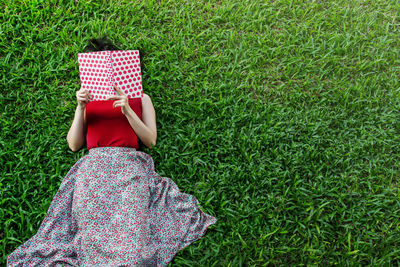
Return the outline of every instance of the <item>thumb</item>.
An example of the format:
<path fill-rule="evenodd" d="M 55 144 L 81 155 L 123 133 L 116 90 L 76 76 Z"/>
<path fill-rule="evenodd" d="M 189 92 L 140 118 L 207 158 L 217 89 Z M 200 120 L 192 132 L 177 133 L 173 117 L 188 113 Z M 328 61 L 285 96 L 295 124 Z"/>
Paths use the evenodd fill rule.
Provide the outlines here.
<path fill-rule="evenodd" d="M 114 83 L 114 90 L 116 90 L 117 91 L 119 95 L 125 95 L 120 88 L 118 88 Z"/>

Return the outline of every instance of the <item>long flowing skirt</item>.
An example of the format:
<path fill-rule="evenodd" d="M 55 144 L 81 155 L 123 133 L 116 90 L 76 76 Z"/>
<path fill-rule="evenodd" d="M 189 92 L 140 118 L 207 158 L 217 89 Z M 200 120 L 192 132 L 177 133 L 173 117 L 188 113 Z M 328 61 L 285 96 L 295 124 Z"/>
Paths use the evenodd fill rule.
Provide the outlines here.
<path fill-rule="evenodd" d="M 128 147 L 98 147 L 90 149 L 88 154 L 79 159 L 66 175 L 53 199 L 37 233 L 8 256 L 6 266 L 78 266 L 166 266 L 172 260 L 176 253 L 204 235 L 208 226 L 216 223 L 216 218 L 200 210 L 198 201 L 194 196 L 180 192 L 179 188 L 170 178 L 162 177 L 155 172 L 153 161 L 150 155 Z"/>

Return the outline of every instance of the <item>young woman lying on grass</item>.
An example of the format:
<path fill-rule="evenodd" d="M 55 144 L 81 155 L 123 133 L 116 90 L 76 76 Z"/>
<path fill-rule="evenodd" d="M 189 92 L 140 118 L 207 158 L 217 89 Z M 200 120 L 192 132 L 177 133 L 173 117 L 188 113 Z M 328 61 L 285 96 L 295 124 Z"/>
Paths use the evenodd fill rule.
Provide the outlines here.
<path fill-rule="evenodd" d="M 117 91 L 119 95 L 111 95 L 107 97 L 107 100 L 117 100 L 113 102 L 113 108 L 121 107 L 121 111 L 128 121 L 135 133 L 146 147 L 150 148 L 156 144 L 157 134 L 155 112 L 151 99 L 147 94 L 143 94 L 142 100 L 142 118 L 139 118 L 130 105 L 128 97 L 116 86 L 114 86 L 115 91 Z M 75 152 L 81 149 L 85 142 L 86 138 L 87 122 L 85 109 L 87 105 L 92 98 L 91 94 L 85 89 L 81 88 L 76 94 L 78 104 L 75 111 L 75 117 L 67 136 L 67 139 L 70 149 Z"/>
<path fill-rule="evenodd" d="M 94 101 L 88 90 L 82 89 L 76 92 L 77 105 L 73 122 L 66 137 L 71 151 L 78 151 L 86 143 L 89 152 L 75 163 L 66 175 L 52 201 L 45 217 L 37 233 L 9 255 L 7 259 L 7 266 L 35 265 L 42 266 L 61 264 L 76 266 L 118 266 L 122 265 L 133 266 L 166 266 L 173 258 L 175 254 L 203 236 L 208 226 L 216 223 L 216 218 L 199 210 L 198 200 L 192 195 L 182 193 L 173 181 L 156 173 L 151 156 L 140 151 L 140 141 L 149 149 L 156 144 L 157 134 L 155 109 L 150 98 L 146 93 L 140 98 L 129 98 L 118 87 L 113 86 L 118 95 L 109 95 L 106 100 Z M 86 51 L 120 50 L 106 40 L 93 40 Z"/>

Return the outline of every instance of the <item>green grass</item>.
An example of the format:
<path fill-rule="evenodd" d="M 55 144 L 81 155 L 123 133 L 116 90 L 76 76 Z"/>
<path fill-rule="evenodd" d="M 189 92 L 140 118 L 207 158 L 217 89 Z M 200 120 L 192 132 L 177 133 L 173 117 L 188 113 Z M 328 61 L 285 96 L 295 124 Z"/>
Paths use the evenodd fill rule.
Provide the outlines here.
<path fill-rule="evenodd" d="M 142 52 L 144 91 L 151 96 L 157 113 L 158 139 L 154 150 L 143 150 L 153 156 L 158 174 L 172 178 L 183 192 L 196 195 L 203 210 L 219 219 L 203 238 L 178 253 L 170 266 L 356 265 L 400 265 L 400 196 L 399 185 L 400 163 L 399 133 L 400 83 L 400 4 L 397 0 L 273 1 L 116 1 L 112 4 L 95 1 L 25 1 L 19 2 L 2 0 L 0 15 L 1 114 L 0 119 L 0 175 L 1 197 L 0 230 L 2 261 L 16 248 L 36 233 L 54 196 L 67 172 L 78 159 L 88 153 L 85 148 L 75 154 L 69 150 L 65 138 L 72 122 L 80 80 L 76 54 L 82 51 L 88 39 L 106 34 L 124 49 L 138 49 Z"/>

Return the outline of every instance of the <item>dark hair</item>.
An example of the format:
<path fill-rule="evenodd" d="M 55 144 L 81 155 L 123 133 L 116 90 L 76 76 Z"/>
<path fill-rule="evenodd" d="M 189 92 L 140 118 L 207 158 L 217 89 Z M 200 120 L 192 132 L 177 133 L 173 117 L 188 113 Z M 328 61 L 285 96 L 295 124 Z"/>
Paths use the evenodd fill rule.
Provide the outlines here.
<path fill-rule="evenodd" d="M 111 42 L 107 37 L 108 36 L 102 36 L 104 37 L 96 38 L 89 40 L 88 44 L 84 49 L 84 53 L 88 52 L 92 52 L 110 50 L 123 50 L 118 47 Z M 138 48 L 141 61 L 140 63 L 141 65 L 142 72 L 145 71 L 145 67 L 142 62 L 142 60 L 145 55 L 145 54 L 142 49 Z"/>
<path fill-rule="evenodd" d="M 89 44 L 84 48 L 84 52 L 92 52 L 110 50 L 122 50 L 115 46 L 105 35 L 104 37 L 98 38 L 96 38 L 89 40 Z"/>

